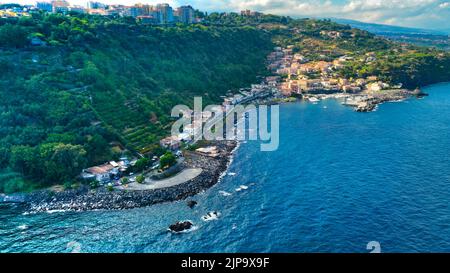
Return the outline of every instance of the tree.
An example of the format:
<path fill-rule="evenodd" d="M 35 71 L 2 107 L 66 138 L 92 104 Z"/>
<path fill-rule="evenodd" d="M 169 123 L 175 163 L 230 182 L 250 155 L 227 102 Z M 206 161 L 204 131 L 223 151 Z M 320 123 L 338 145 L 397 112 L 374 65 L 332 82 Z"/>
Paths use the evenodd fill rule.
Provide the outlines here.
<path fill-rule="evenodd" d="M 16 25 L 7 24 L 5 25 L 0 27 L 0 46 L 21 48 L 27 45 L 28 41 L 27 37 L 28 33 L 24 27 Z"/>
<path fill-rule="evenodd" d="M 95 179 L 91 181 L 90 181 L 89 185 L 91 189 L 94 189 L 99 187 L 99 182 Z"/>
<path fill-rule="evenodd" d="M 89 55 L 84 52 L 78 51 L 74 51 L 76 52 L 71 53 L 68 59 L 69 63 L 73 66 L 77 68 L 82 68 L 85 64 L 85 62 L 89 59 Z"/>
<path fill-rule="evenodd" d="M 145 177 L 142 175 L 140 175 L 136 177 L 136 182 L 140 184 L 141 184 L 145 181 Z"/>
<path fill-rule="evenodd" d="M 58 167 L 54 170 L 47 170 L 49 174 L 51 173 L 56 175 L 56 179 L 61 182 L 72 179 L 81 172 L 81 171 L 86 165 L 86 152 L 83 147 L 79 145 L 65 144 L 59 144 L 54 147 L 54 151 L 50 159 L 50 162 L 54 162 L 54 165 Z"/>
<path fill-rule="evenodd" d="M 110 156 L 109 151 L 109 144 L 104 137 L 98 134 L 94 134 L 91 138 L 88 139 L 87 148 L 88 155 L 89 161 L 94 162 L 106 161 L 105 160 L 105 158 Z"/>
<path fill-rule="evenodd" d="M 137 160 L 134 166 L 133 167 L 133 171 L 136 172 L 140 172 L 146 169 L 147 168 L 150 161 L 148 158 L 142 158 L 138 160 Z"/>
<path fill-rule="evenodd" d="M 6 168 L 9 162 L 10 153 L 8 149 L 5 147 L 0 147 L 0 169 Z M 0 145 L 2 145 L 1 143 Z"/>
<path fill-rule="evenodd" d="M 170 152 L 166 152 L 160 159 L 160 168 L 162 169 L 170 167 L 176 164 L 176 157 Z"/>
<path fill-rule="evenodd" d="M 36 174 L 37 157 L 35 148 L 28 146 L 13 146 L 11 149 L 10 164 L 13 169 L 27 176 Z"/>
<path fill-rule="evenodd" d="M 84 66 L 79 75 L 80 75 L 80 79 L 86 84 L 93 84 L 101 80 L 102 76 L 102 74 L 95 64 L 91 61 L 87 61 Z"/>

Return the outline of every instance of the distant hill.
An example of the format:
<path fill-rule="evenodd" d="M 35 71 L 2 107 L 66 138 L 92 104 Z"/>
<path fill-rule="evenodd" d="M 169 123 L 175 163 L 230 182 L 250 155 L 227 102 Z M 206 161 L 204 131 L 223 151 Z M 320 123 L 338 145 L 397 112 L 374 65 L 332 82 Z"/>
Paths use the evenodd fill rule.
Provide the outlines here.
<path fill-rule="evenodd" d="M 450 28 L 445 28 L 443 29 L 438 30 L 445 33 L 449 35 L 450 35 Z"/>
<path fill-rule="evenodd" d="M 341 24 L 349 25 L 354 28 L 365 30 L 377 35 L 385 37 L 399 42 L 412 44 L 420 46 L 433 47 L 446 50 L 450 50 L 450 29 L 446 31 L 444 30 L 434 30 L 394 26 L 361 22 L 347 19 L 331 19 L 331 20 Z"/>
<path fill-rule="evenodd" d="M 367 23 L 354 20 L 347 19 L 333 18 L 329 18 L 333 21 L 342 24 L 347 24 L 353 27 L 368 31 L 378 35 L 391 34 L 398 34 L 421 35 L 446 35 L 450 34 L 450 30 L 446 31 L 442 30 L 433 30 L 416 28 L 412 28 L 396 26 L 387 25 L 381 24 Z"/>

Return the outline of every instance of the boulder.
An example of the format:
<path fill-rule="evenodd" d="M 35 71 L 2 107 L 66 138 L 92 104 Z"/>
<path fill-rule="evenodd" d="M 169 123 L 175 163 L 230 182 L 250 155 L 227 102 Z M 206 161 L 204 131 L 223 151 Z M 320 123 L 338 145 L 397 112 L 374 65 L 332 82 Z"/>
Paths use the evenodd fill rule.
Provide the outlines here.
<path fill-rule="evenodd" d="M 176 233 L 181 232 L 187 230 L 188 230 L 194 225 L 189 221 L 185 221 L 181 222 L 178 222 L 169 226 L 169 230 Z"/>
<path fill-rule="evenodd" d="M 193 208 L 198 204 L 196 201 L 191 200 L 187 202 L 187 206 L 192 209 Z"/>

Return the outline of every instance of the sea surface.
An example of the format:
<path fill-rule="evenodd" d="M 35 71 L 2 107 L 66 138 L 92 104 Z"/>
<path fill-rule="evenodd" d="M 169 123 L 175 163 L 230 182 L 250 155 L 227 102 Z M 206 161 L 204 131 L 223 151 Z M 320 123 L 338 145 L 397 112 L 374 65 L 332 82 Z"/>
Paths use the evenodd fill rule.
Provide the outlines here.
<path fill-rule="evenodd" d="M 118 211 L 63 212 L 28 214 L 19 207 L 0 204 L 0 252 L 242 252 L 369 252 L 366 245 L 373 241 L 380 245 L 382 252 L 450 252 L 450 84 L 439 84 L 423 89 L 431 95 L 423 99 L 410 99 L 402 102 L 382 104 L 375 113 L 358 113 L 334 100 L 326 100 L 317 104 L 303 103 L 284 104 L 280 108 L 280 148 L 274 152 L 260 152 L 260 143 L 251 141 L 241 144 L 226 175 L 216 186 L 192 198 L 200 204 L 192 210 L 182 201 L 138 209 Z M 197 228 L 189 233 L 175 234 L 167 232 L 167 226 L 179 220 L 192 220 Z M 201 217 L 211 211 L 219 211 L 222 215 L 216 220 L 202 222 Z"/>

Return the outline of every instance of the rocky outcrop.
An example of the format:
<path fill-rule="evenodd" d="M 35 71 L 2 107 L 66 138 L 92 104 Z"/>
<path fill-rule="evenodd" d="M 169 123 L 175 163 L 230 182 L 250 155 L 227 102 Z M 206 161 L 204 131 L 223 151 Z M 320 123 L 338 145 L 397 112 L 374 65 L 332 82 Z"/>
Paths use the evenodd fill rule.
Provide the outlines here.
<path fill-rule="evenodd" d="M 355 111 L 360 112 L 370 112 L 376 109 L 378 105 L 386 102 L 395 101 L 400 101 L 412 96 L 413 92 L 409 91 L 405 89 L 401 89 L 399 90 L 388 90 L 381 94 L 374 95 L 363 100 L 357 103 L 355 107 Z"/>
<path fill-rule="evenodd" d="M 188 230 L 192 228 L 193 225 L 194 224 L 189 221 L 185 221 L 181 222 L 178 222 L 169 226 L 169 230 L 176 233 L 182 232 Z"/>
<path fill-rule="evenodd" d="M 376 109 L 377 105 L 378 104 L 370 101 L 359 102 L 355 109 L 355 111 L 360 112 L 370 112 Z"/>
<path fill-rule="evenodd" d="M 197 205 L 197 202 L 192 200 L 191 200 L 187 202 L 187 206 L 192 209 L 193 208 Z"/>
<path fill-rule="evenodd" d="M 90 190 L 86 185 L 76 190 L 69 190 L 55 193 L 47 191 L 37 191 L 26 196 L 24 201 L 29 210 L 38 212 L 56 210 L 68 210 L 77 211 L 102 209 L 113 210 L 128 209 L 147 206 L 159 203 L 181 200 L 199 193 L 209 188 L 218 182 L 221 175 L 227 168 L 230 158 L 231 152 L 236 146 L 236 142 L 222 142 L 214 144 L 220 149 L 220 156 L 213 158 L 200 155 L 196 153 L 187 153 L 185 164 L 191 168 L 202 168 L 203 170 L 201 174 L 195 178 L 185 183 L 168 188 L 142 191 L 132 191 L 118 190 L 111 192 L 104 188 L 94 190 Z"/>

